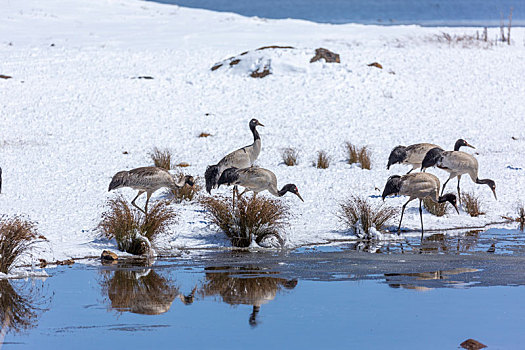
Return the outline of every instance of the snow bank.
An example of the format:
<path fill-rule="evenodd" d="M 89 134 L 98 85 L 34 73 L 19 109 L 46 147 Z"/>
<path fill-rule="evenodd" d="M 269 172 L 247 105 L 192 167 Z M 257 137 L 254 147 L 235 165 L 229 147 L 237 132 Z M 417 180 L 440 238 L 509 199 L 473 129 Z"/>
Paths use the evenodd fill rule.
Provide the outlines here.
<path fill-rule="evenodd" d="M 96 226 L 103 211 L 110 179 L 118 171 L 152 164 L 147 154 L 154 146 L 172 148 L 176 160 L 190 163 L 185 172 L 202 176 L 207 165 L 215 163 L 228 152 L 252 142 L 247 123 L 254 116 L 266 126 L 260 130 L 263 147 L 258 164 L 275 172 L 281 185 L 295 182 L 306 203 L 299 202 L 295 196 L 284 196 L 294 214 L 286 240 L 289 247 L 349 237 L 334 217 L 339 203 L 351 194 L 367 195 L 376 202 L 389 175 L 406 173 L 410 168 L 398 164 L 386 170 L 387 155 L 394 146 L 430 141 L 450 150 L 457 138 L 464 138 L 473 145 L 480 164 L 480 177 L 496 180 L 499 201 L 495 201 L 488 187 L 463 179 L 461 189 L 481 195 L 486 215 L 473 219 L 463 212 L 436 218 L 425 212 L 425 228 L 480 226 L 513 213 L 520 193 L 525 190 L 525 102 L 524 29 L 512 28 L 513 45 L 474 45 L 466 48 L 428 39 L 445 32 L 452 34 L 474 33 L 480 28 L 422 28 L 415 26 L 326 25 L 297 20 L 268 20 L 133 0 L 49 1 L 25 0 L 4 2 L 0 33 L 0 72 L 13 78 L 0 80 L 0 160 L 4 181 L 0 202 L 0 213 L 29 215 L 49 241 L 39 257 L 51 261 L 99 254 L 112 246 L 97 240 Z M 197 204 L 177 204 L 181 219 L 159 243 L 162 249 L 230 246 L 226 238 L 211 228 Z M 216 62 L 268 44 L 299 48 L 262 57 L 272 61 L 273 74 L 261 79 L 246 77 L 247 65 L 223 73 L 209 70 Z M 364 170 L 345 163 L 344 141 L 369 146 L 372 153 L 372 170 Z M 325 47 L 341 55 L 341 64 L 307 63 L 317 47 Z M 406 209 L 403 226 L 418 235 L 419 215 L 416 202 Z M 287 146 L 299 150 L 299 165 L 290 168 L 281 163 L 280 152 Z M 310 166 L 318 150 L 325 150 L 332 158 L 332 165 L 326 171 Z M 388 198 L 387 203 L 400 208 L 405 198 Z M 443 181 L 447 179 L 445 171 L 431 169 Z M 136 192 L 126 189 L 121 190 L 130 201 Z M 489 30 L 489 38 L 497 37 L 497 28 Z M 373 62 L 381 63 L 383 69 L 367 66 Z M 201 132 L 212 133 L 211 137 L 197 138 Z M 247 63 L 250 67 L 257 58 L 253 55 Z M 151 200 L 165 196 L 160 190 Z M 148 75 L 154 79 L 132 79 Z"/>

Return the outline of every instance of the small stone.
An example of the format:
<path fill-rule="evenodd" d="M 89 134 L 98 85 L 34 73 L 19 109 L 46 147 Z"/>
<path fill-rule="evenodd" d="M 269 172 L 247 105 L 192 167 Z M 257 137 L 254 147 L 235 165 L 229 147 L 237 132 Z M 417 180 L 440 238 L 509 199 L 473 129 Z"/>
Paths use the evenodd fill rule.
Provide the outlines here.
<path fill-rule="evenodd" d="M 113 261 L 118 260 L 118 255 L 113 252 L 106 250 L 105 249 L 102 253 L 101 258 L 103 260 Z"/>
<path fill-rule="evenodd" d="M 340 63 L 340 55 L 333 52 L 327 49 L 323 48 L 319 48 L 315 50 L 316 54 L 315 55 L 310 61 L 310 63 L 316 62 L 317 61 L 321 59 L 325 59 L 326 63 Z"/>
<path fill-rule="evenodd" d="M 13 77 L 6 75 L 0 74 L 0 78 L 3 79 L 10 79 Z"/>
<path fill-rule="evenodd" d="M 468 350 L 478 350 L 484 348 L 488 347 L 487 346 L 473 339 L 468 339 L 466 340 L 460 344 L 461 347 Z"/>
<path fill-rule="evenodd" d="M 130 153 L 128 151 L 124 151 L 123 150 L 122 154 L 126 155 Z"/>
<path fill-rule="evenodd" d="M 383 68 L 382 65 L 377 62 L 373 62 L 373 63 L 368 64 L 368 66 L 380 68 L 378 69 L 381 69 Z"/>
<path fill-rule="evenodd" d="M 186 162 L 182 162 L 175 165 L 178 167 L 189 167 L 190 165 L 190 164 Z"/>
<path fill-rule="evenodd" d="M 39 263 L 40 268 L 45 268 L 47 265 L 47 261 L 44 259 L 39 259 L 40 265 Z"/>

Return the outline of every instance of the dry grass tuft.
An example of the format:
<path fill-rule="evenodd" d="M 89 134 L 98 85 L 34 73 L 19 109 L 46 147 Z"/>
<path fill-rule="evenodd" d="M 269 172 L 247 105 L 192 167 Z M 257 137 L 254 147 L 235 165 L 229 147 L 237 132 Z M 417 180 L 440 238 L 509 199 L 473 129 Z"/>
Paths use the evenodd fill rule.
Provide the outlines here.
<path fill-rule="evenodd" d="M 288 166 L 292 166 L 297 165 L 298 151 L 292 147 L 288 147 L 283 150 L 282 157 L 284 163 Z"/>
<path fill-rule="evenodd" d="M 348 155 L 348 164 L 352 164 L 357 163 L 361 164 L 361 169 L 371 169 L 371 161 L 370 159 L 371 155 L 369 149 L 365 146 L 360 148 L 356 146 L 349 142 L 345 143 Z"/>
<path fill-rule="evenodd" d="M 281 232 L 287 224 L 286 220 L 290 217 L 289 208 L 277 199 L 261 197 L 263 196 L 256 197 L 246 196 L 251 198 L 243 197 L 235 201 L 235 209 L 232 205 L 232 200 L 228 198 L 222 198 L 204 197 L 199 201 L 206 211 L 206 217 L 222 231 L 227 235 L 234 247 L 248 247 L 254 238 L 257 244 L 262 241 L 267 235 L 272 235 L 278 238 L 281 244 L 284 242 L 281 236 Z"/>
<path fill-rule="evenodd" d="M 174 203 L 180 203 L 184 201 L 192 201 L 198 194 L 201 191 L 202 187 L 199 183 L 199 179 L 198 176 L 195 180 L 194 186 L 192 187 L 186 184 L 181 188 L 176 190 L 172 190 L 173 197 Z M 181 173 L 178 180 L 179 182 L 185 175 Z"/>
<path fill-rule="evenodd" d="M 476 196 L 472 193 L 463 193 L 461 196 L 462 205 L 464 209 L 470 216 L 475 217 L 485 214 L 485 213 L 481 211 L 481 200 Z"/>
<path fill-rule="evenodd" d="M 427 197 L 427 198 L 423 199 L 423 205 L 426 210 L 433 215 L 440 217 L 445 215 L 448 211 L 448 203 L 437 203 Z"/>
<path fill-rule="evenodd" d="M 180 167 L 184 168 L 185 167 L 189 167 L 190 165 L 189 163 L 185 162 L 181 162 L 177 164 L 176 163 L 175 167 Z"/>
<path fill-rule="evenodd" d="M 205 138 L 213 135 L 209 134 L 211 133 L 201 132 L 198 137 L 201 138 Z"/>
<path fill-rule="evenodd" d="M 121 195 L 107 201 L 108 210 L 102 214 L 102 218 L 98 228 L 104 237 L 110 239 L 115 238 L 119 250 L 127 252 L 131 254 L 145 254 L 149 248 L 149 242 L 154 240 L 156 236 L 166 231 L 169 225 L 176 221 L 176 214 L 173 208 L 168 205 L 170 201 L 157 201 L 149 210 L 147 221 L 143 214 L 127 202 Z"/>
<path fill-rule="evenodd" d="M 365 238 L 370 238 L 370 229 L 374 228 L 378 231 L 384 230 L 385 227 L 392 218 L 397 214 L 397 210 L 392 207 L 386 206 L 382 203 L 378 205 L 373 206 L 365 196 L 365 198 L 353 195 L 351 195 L 349 199 L 340 204 L 340 210 L 337 214 L 338 218 L 355 234 L 360 236 L 364 234 Z"/>
<path fill-rule="evenodd" d="M 319 151 L 317 155 L 317 157 L 316 161 L 313 162 L 313 166 L 320 169 L 325 169 L 329 167 L 331 160 L 331 159 L 325 151 Z"/>
<path fill-rule="evenodd" d="M 477 32 L 474 34 L 451 34 L 444 32 L 440 34 L 431 36 L 426 39 L 427 42 L 431 42 L 444 43 L 450 46 L 460 46 L 464 48 L 479 47 L 488 48 L 496 44 L 496 41 L 488 39 L 488 29 L 485 27 L 482 33 Z"/>
<path fill-rule="evenodd" d="M 149 154 L 154 163 L 155 166 L 158 167 L 168 170 L 172 169 L 171 168 L 171 153 L 172 152 L 167 149 L 162 150 L 156 147 L 155 147 L 151 153 Z"/>
<path fill-rule="evenodd" d="M 3 215 L 0 219 L 0 272 L 7 274 L 12 266 L 32 245 L 36 240 L 42 237 L 37 234 L 36 226 L 34 222 L 28 221 L 18 217 L 9 218 Z"/>

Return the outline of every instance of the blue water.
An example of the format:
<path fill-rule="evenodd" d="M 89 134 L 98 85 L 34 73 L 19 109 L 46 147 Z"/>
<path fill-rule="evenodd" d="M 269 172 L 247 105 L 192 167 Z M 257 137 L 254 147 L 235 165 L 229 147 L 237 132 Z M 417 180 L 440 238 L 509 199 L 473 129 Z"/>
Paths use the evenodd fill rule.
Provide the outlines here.
<path fill-rule="evenodd" d="M 321 248 L 260 252 L 213 250 L 202 251 L 191 259 L 167 258 L 157 260 L 152 267 L 128 262 L 105 266 L 93 258 L 88 265 L 79 264 L 47 270 L 52 276 L 45 280 L 0 280 L 0 323 L 6 335 L 0 344 L 4 349 L 165 349 L 367 349 L 455 349 L 466 339 L 473 338 L 495 349 L 519 349 L 525 342 L 525 250 L 511 248 L 524 245 L 524 232 L 517 230 L 491 230 L 449 239 L 431 238 L 430 242 L 439 242 L 439 250 L 423 248 L 429 243 L 421 242 L 421 249 L 415 249 L 418 242 L 406 242 L 403 250 L 366 253 L 349 246 L 331 250 Z M 495 242 L 496 251 L 487 252 L 487 238 Z"/>
<path fill-rule="evenodd" d="M 315 22 L 341 24 L 346 23 L 379 24 L 383 25 L 400 24 L 416 24 L 428 26 L 499 26 L 502 13 L 506 22 L 511 8 L 513 8 L 513 26 L 525 26 L 525 0 L 263 0 L 259 1 L 245 0 L 154 0 L 161 3 L 175 4 L 186 7 L 199 8 L 225 12 L 231 12 L 247 16 L 255 16 L 274 19 L 292 18 L 309 20 Z"/>

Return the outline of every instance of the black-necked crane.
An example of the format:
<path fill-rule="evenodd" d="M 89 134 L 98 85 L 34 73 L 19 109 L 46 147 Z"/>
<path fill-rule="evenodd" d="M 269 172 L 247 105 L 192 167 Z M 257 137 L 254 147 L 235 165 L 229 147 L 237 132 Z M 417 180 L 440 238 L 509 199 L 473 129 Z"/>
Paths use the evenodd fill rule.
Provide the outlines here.
<path fill-rule="evenodd" d="M 411 201 L 415 199 L 419 199 L 419 210 L 421 222 L 421 240 L 423 236 L 422 200 L 428 197 L 433 201 L 439 203 L 450 202 L 459 214 L 456 202 L 456 195 L 449 193 L 443 196 L 438 196 L 440 188 L 440 181 L 435 175 L 427 173 L 421 173 L 407 174 L 402 176 L 396 175 L 389 177 L 385 186 L 382 196 L 383 200 L 389 195 L 394 194 L 409 196 L 409 200 L 402 206 L 402 211 L 398 229 L 398 234 L 400 231 L 401 225 L 404 212 L 406 205 Z"/>
<path fill-rule="evenodd" d="M 252 166 L 259 155 L 261 150 L 261 139 L 256 127 L 259 126 L 265 126 L 256 119 L 252 119 L 249 123 L 249 127 L 253 135 L 254 142 L 250 145 L 229 153 L 216 164 L 207 167 L 205 174 L 206 188 L 207 192 L 211 194 L 211 190 L 217 187 L 219 178 L 224 170 L 233 167 L 240 168 L 247 168 Z"/>
<path fill-rule="evenodd" d="M 194 180 L 192 176 L 187 175 L 177 182 L 173 175 L 163 168 L 155 167 L 140 167 L 127 171 L 120 171 L 114 175 L 109 186 L 108 191 L 124 187 L 128 187 L 139 191 L 135 198 L 132 200 L 131 204 L 140 210 L 147 216 L 147 209 L 149 200 L 152 194 L 159 189 L 165 187 L 175 190 L 181 188 L 186 184 L 190 186 L 194 186 Z M 147 193 L 147 198 L 144 210 L 135 204 L 135 200 L 145 192 Z"/>
<path fill-rule="evenodd" d="M 435 166 L 446 171 L 450 174 L 449 177 L 443 185 L 441 194 L 443 194 L 445 187 L 449 181 L 455 177 L 459 178 L 457 188 L 459 201 L 461 201 L 460 192 L 460 180 L 462 175 L 468 174 L 474 183 L 479 184 L 485 184 L 489 186 L 497 201 L 496 190 L 496 186 L 494 181 L 490 179 L 478 179 L 478 161 L 473 155 L 459 151 L 444 151 L 438 148 L 434 148 L 429 151 L 422 162 L 422 169 Z"/>
<path fill-rule="evenodd" d="M 443 149 L 439 146 L 434 144 L 428 143 L 420 143 L 407 146 L 406 147 L 401 145 L 395 147 L 391 152 L 388 159 L 387 170 L 389 170 L 390 166 L 396 164 L 407 164 L 412 165 L 412 169 L 408 171 L 407 175 L 414 170 L 421 167 L 423 161 L 426 155 L 431 149 L 436 148 Z M 454 146 L 454 150 L 457 151 L 463 146 L 475 148 L 462 139 L 458 139 Z"/>
<path fill-rule="evenodd" d="M 277 186 L 277 179 L 274 173 L 267 169 L 255 167 L 241 169 L 231 168 L 224 170 L 218 182 L 219 186 L 223 184 L 229 185 L 236 185 L 244 187 L 245 189 L 241 194 L 237 194 L 239 199 L 245 192 L 250 191 L 254 192 L 254 196 L 258 193 L 267 190 L 274 196 L 281 197 L 289 191 L 299 197 L 304 202 L 295 184 L 285 184 L 280 191 Z M 235 200 L 235 193 L 236 189 L 234 188 L 233 196 Z"/>

